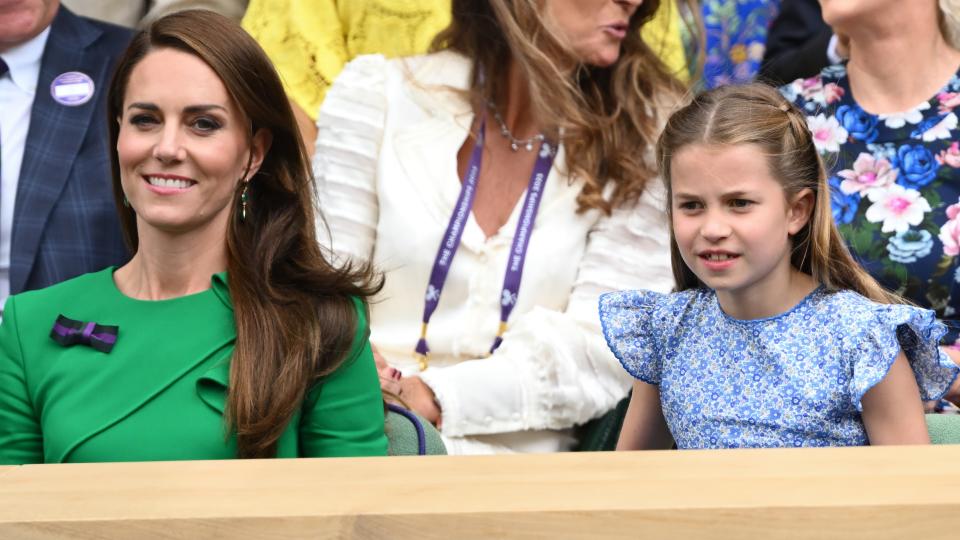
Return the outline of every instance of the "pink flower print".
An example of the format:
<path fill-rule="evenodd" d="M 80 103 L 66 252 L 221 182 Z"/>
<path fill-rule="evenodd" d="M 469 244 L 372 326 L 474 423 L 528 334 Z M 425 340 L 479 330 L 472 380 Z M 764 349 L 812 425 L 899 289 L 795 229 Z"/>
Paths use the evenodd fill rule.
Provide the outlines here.
<path fill-rule="evenodd" d="M 943 244 L 943 251 L 945 255 L 954 256 L 960 255 L 960 220 L 954 219 L 949 219 L 940 229 L 939 238 Z"/>
<path fill-rule="evenodd" d="M 808 127 L 813 135 L 815 145 L 818 151 L 822 153 L 827 152 L 838 152 L 840 144 L 846 142 L 849 134 L 847 130 L 840 124 L 834 116 L 827 117 L 822 113 L 814 117 L 812 116 L 807 116 Z"/>
<path fill-rule="evenodd" d="M 951 205 L 947 208 L 946 213 L 949 219 L 955 219 L 960 213 L 960 201 L 958 203 Z"/>
<path fill-rule="evenodd" d="M 843 179 L 840 185 L 841 192 L 848 195 L 858 193 L 862 195 L 874 189 L 882 189 L 894 183 L 897 177 L 897 170 L 893 168 L 888 160 L 884 158 L 876 158 L 868 153 L 860 153 L 853 165 L 853 169 L 846 169 L 836 174 Z"/>
<path fill-rule="evenodd" d="M 902 233 L 908 230 L 910 226 L 918 226 L 923 220 L 924 214 L 932 211 L 929 203 L 917 190 L 905 188 L 897 184 L 893 184 L 884 189 L 877 189 L 871 190 L 867 193 L 868 197 L 873 204 L 867 209 L 865 216 L 868 221 L 873 223 L 882 222 L 881 232 L 886 233 L 893 232 Z"/>
<path fill-rule="evenodd" d="M 845 90 L 835 83 L 829 83 L 823 86 L 823 92 L 826 104 L 831 104 L 840 100 L 845 95 Z"/>
<path fill-rule="evenodd" d="M 804 98 L 808 100 L 812 99 L 823 91 L 823 86 L 821 77 L 818 74 L 817 76 L 801 80 L 800 90 Z"/>
<path fill-rule="evenodd" d="M 960 92 L 944 92 L 937 95 L 937 97 L 940 102 L 939 107 L 939 112 L 942 114 L 947 114 L 960 105 Z"/>
<path fill-rule="evenodd" d="M 940 152 L 936 157 L 937 162 L 943 165 L 947 165 L 954 168 L 960 168 L 960 142 L 954 141 L 949 148 Z"/>

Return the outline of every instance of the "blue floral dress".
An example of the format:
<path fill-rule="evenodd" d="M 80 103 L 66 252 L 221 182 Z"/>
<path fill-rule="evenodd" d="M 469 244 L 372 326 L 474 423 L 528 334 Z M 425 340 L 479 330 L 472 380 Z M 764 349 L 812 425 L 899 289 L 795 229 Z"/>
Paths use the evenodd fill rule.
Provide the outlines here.
<path fill-rule="evenodd" d="M 723 312 L 712 289 L 698 289 L 669 294 L 641 291 L 607 293 L 600 298 L 600 318 L 607 345 L 633 377 L 659 387 L 663 414 L 679 448 L 710 448 L 865 445 L 869 443 L 861 417 L 863 395 L 884 378 L 900 350 L 904 351 L 914 371 L 923 399 L 937 399 L 949 388 L 960 369 L 939 350 L 938 341 L 945 329 L 930 310 L 904 305 L 878 305 L 851 291 L 829 292 L 820 287 L 785 314 L 758 320 L 736 320 Z"/>
<path fill-rule="evenodd" d="M 769 25 L 776 16 L 779 10 L 780 0 L 705 0 L 702 4 L 702 12 L 705 34 L 705 47 L 704 82 L 707 88 L 712 88 L 726 84 L 751 82 L 758 71 L 764 55 Z"/>
<path fill-rule="evenodd" d="M 931 99 L 900 114 L 874 115 L 866 112 L 854 101 L 844 65 L 828 67 L 819 76 L 785 85 L 780 91 L 806 112 L 815 143 L 829 169 L 834 219 L 855 256 L 867 270 L 885 286 L 921 306 L 933 309 L 950 330 L 943 340 L 945 344 L 955 343 L 960 312 L 960 157 L 958 117 L 960 113 L 960 74 L 956 75 Z"/>

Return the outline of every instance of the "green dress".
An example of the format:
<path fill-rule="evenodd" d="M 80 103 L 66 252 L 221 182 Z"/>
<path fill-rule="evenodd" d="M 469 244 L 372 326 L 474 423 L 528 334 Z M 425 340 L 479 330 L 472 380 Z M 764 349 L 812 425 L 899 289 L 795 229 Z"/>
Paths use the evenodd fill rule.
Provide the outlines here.
<path fill-rule="evenodd" d="M 0 464 L 223 459 L 236 457 L 236 438 L 227 432 L 223 418 L 230 365 L 236 334 L 231 304 L 224 274 L 213 275 L 211 288 L 200 293 L 162 301 L 141 301 L 122 295 L 113 281 L 113 267 L 37 291 L 28 292 L 8 298 L 0 327 Z M 343 365 L 319 382 L 311 391 L 279 440 L 278 457 L 363 456 L 387 454 L 383 406 L 378 377 L 367 337 L 367 323 L 362 303 L 356 301 L 359 320 L 354 345 Z M 82 344 L 63 346 L 49 336 L 59 314 L 74 320 L 119 326 L 115 347 L 108 354 Z"/>

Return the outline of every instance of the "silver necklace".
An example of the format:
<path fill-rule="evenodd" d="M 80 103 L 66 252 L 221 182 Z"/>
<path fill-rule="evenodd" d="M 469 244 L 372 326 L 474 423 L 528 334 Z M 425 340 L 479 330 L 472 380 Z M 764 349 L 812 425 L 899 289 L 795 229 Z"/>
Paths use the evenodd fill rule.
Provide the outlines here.
<path fill-rule="evenodd" d="M 545 137 L 541 132 L 527 139 L 519 139 L 513 135 L 500 114 L 498 109 L 493 101 L 489 101 L 488 105 L 492 112 L 495 120 L 499 126 L 501 135 L 509 140 L 511 151 L 517 152 L 521 147 L 528 151 L 532 151 L 537 143 L 544 141 Z"/>

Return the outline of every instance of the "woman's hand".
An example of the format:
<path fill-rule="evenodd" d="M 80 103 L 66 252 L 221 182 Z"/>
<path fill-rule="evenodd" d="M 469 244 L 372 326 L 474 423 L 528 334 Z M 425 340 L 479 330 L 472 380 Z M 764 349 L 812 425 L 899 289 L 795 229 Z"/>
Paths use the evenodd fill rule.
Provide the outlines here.
<path fill-rule="evenodd" d="M 400 378 L 400 391 L 399 396 L 407 405 L 412 410 L 430 422 L 439 429 L 441 427 L 442 419 L 441 410 L 437 402 L 433 391 L 420 377 L 414 376 Z"/>

